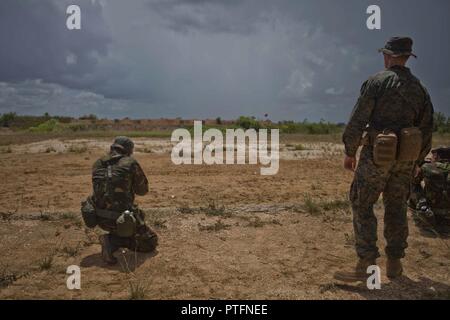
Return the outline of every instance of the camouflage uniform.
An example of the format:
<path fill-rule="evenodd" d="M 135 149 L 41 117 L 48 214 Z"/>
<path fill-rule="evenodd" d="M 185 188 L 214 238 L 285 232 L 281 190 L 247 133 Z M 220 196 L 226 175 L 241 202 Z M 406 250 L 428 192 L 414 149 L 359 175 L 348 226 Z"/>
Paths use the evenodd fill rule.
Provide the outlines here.
<path fill-rule="evenodd" d="M 108 237 L 109 244 L 112 248 L 112 252 L 121 247 L 143 252 L 151 252 L 157 247 L 157 236 L 145 223 L 145 213 L 134 204 L 135 195 L 144 195 L 148 193 L 148 181 L 142 169 L 139 164 L 131 155 L 134 144 L 127 137 L 118 137 L 112 146 L 109 154 L 97 160 L 94 164 L 92 170 L 92 179 L 94 191 L 89 200 L 92 202 L 94 208 L 98 211 L 102 209 L 117 213 L 121 213 L 128 210 L 136 215 L 138 223 L 137 229 L 134 236 L 125 238 L 119 236 L 116 232 L 116 224 L 115 220 L 96 215 L 96 223 L 104 230 L 109 232 Z M 105 185 L 104 181 L 108 168 L 108 164 L 111 164 L 111 179 L 109 183 Z"/>
<path fill-rule="evenodd" d="M 375 259 L 380 256 L 377 247 L 377 220 L 373 210 L 374 205 L 382 192 L 385 211 L 384 222 L 384 235 L 387 242 L 386 253 L 389 258 L 398 259 L 404 257 L 407 246 L 408 227 L 407 220 L 407 204 L 411 179 L 415 163 L 411 162 L 394 162 L 390 167 L 379 167 L 373 163 L 373 148 L 369 143 L 363 146 L 350 192 L 350 200 L 352 204 L 354 228 L 357 255 L 362 259 Z M 363 84 L 359 98 L 343 135 L 346 155 L 354 158 L 361 143 L 363 132 L 380 132 L 387 128 L 398 134 L 402 128 L 418 126 L 423 133 L 423 144 L 421 153 L 417 162 L 421 164 L 431 148 L 431 144 L 433 121 L 433 107 L 429 95 L 417 78 L 413 76 L 408 68 L 403 66 L 393 66 L 371 77 Z"/>
<path fill-rule="evenodd" d="M 412 192 L 410 203 L 414 213 L 413 217 L 418 227 L 424 230 L 432 230 L 440 232 L 447 232 L 450 225 L 450 161 L 446 158 L 442 158 L 423 164 L 417 176 L 413 179 Z M 440 150 L 450 151 L 450 148 L 440 148 L 432 151 L 438 155 Z M 422 187 L 422 180 L 424 183 L 424 187 Z"/>

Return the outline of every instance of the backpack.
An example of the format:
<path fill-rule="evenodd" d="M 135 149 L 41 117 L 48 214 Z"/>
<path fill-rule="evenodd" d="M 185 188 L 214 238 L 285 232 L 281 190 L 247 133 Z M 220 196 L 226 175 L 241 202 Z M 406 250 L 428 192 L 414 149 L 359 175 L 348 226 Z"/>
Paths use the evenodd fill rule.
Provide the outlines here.
<path fill-rule="evenodd" d="M 435 162 L 437 163 L 424 165 L 423 169 L 423 173 L 425 182 L 425 190 L 427 198 L 431 203 L 438 207 L 446 207 L 450 206 L 450 163 L 440 162 Z"/>
<path fill-rule="evenodd" d="M 129 163 L 126 161 L 120 161 L 126 156 L 118 154 L 116 155 L 110 155 L 100 159 L 95 165 L 92 173 L 93 193 L 93 197 L 96 207 L 97 208 L 110 210 L 120 212 L 131 209 L 133 201 L 133 197 L 130 193 L 131 180 Z"/>

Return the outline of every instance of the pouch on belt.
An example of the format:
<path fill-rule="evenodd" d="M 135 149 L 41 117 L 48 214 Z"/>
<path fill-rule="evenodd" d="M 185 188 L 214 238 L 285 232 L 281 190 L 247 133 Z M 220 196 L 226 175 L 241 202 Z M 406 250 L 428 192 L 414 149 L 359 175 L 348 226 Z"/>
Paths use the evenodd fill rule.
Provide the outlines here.
<path fill-rule="evenodd" d="M 423 138 L 421 130 L 417 127 L 413 127 L 409 128 L 405 128 L 400 131 L 399 145 L 397 159 L 398 161 L 405 162 L 416 161 L 420 154 L 422 147 Z"/>
<path fill-rule="evenodd" d="M 395 162 L 397 158 L 397 153 L 398 139 L 396 133 L 392 132 L 386 130 L 376 136 L 373 143 L 373 158 L 374 162 L 377 166 L 384 167 L 389 166 Z"/>

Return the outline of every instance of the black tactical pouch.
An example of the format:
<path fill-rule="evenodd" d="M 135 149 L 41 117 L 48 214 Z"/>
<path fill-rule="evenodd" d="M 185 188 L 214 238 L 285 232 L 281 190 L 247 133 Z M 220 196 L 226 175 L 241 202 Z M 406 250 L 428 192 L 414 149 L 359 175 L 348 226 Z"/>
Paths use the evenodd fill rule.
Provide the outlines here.
<path fill-rule="evenodd" d="M 88 228 L 92 228 L 96 227 L 98 223 L 95 208 L 92 201 L 91 197 L 88 197 L 86 200 L 81 203 L 81 212 L 83 220 L 85 224 Z"/>

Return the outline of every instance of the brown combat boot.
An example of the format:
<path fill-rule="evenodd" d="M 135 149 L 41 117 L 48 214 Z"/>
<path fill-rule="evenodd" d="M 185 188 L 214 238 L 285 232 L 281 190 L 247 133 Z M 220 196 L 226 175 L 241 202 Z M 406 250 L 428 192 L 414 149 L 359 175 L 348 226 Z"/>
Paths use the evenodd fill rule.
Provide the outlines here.
<path fill-rule="evenodd" d="M 398 277 L 402 275 L 403 271 L 401 260 L 399 259 L 388 258 L 386 264 L 386 269 L 387 277 L 391 279 L 393 279 Z"/>
<path fill-rule="evenodd" d="M 376 259 L 362 259 L 360 258 L 357 263 L 355 268 L 351 271 L 337 271 L 334 275 L 334 279 L 339 281 L 348 282 L 356 282 L 360 281 L 363 282 L 367 281 L 369 274 L 367 274 L 367 268 L 372 265 L 376 265 Z"/>

